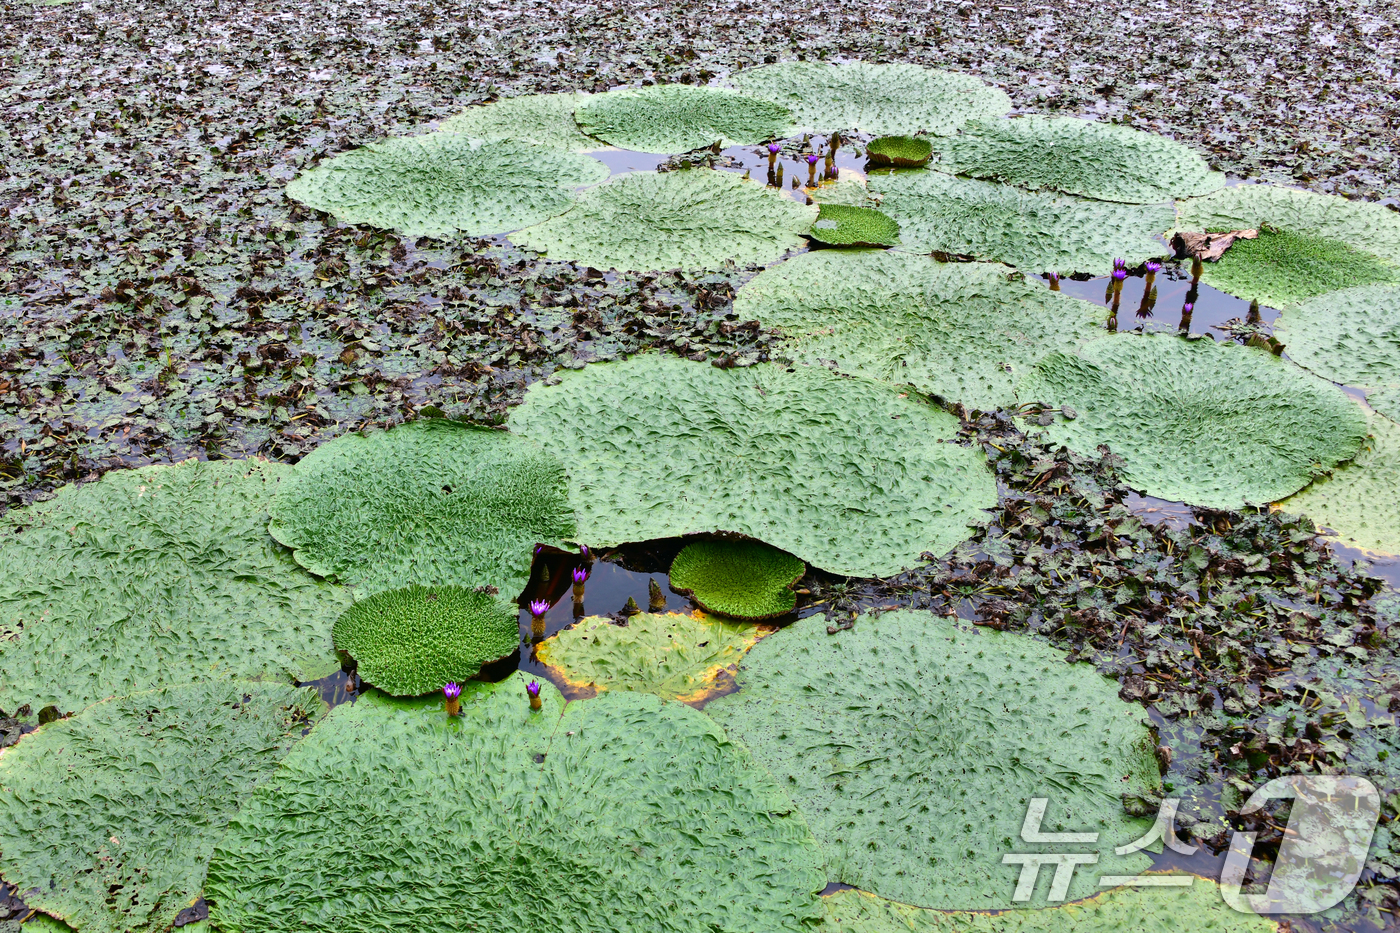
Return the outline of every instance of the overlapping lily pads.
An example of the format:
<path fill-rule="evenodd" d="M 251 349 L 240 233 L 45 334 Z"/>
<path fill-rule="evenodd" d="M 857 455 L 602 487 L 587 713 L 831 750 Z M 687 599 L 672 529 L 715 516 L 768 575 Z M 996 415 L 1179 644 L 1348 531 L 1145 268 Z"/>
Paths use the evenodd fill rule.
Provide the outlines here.
<path fill-rule="evenodd" d="M 459 133 L 437 133 L 376 142 L 323 163 L 294 179 L 287 187 L 288 196 L 346 222 L 396 230 L 412 236 L 445 236 L 459 232 L 474 236 L 502 233 L 537 223 L 566 211 L 573 205 L 575 187 L 600 182 L 608 176 L 608 168 L 596 159 L 560 148 L 507 139 L 484 141 Z"/>
<path fill-rule="evenodd" d="M 503 600 L 514 600 L 528 579 L 535 544 L 560 544 L 574 532 L 574 518 L 567 501 L 567 481 L 561 464 L 542 448 L 508 433 L 432 417 L 369 435 L 348 434 L 324 445 L 299 462 L 272 504 L 269 532 L 294 552 L 297 560 L 312 573 L 354 585 L 361 596 L 417 584 L 497 587 Z"/>
<path fill-rule="evenodd" d="M 1151 496 L 1219 509 L 1268 504 L 1299 490 L 1316 476 L 1355 456 L 1365 436 L 1365 415 L 1342 391 L 1266 351 L 1203 339 L 1191 340 L 1167 334 L 1122 334 L 1087 343 L 1075 354 L 1055 353 L 1045 358 L 1017 387 L 1021 402 L 1038 401 L 1076 414 L 1072 421 L 1062 413 L 1048 429 L 1051 440 L 1087 454 L 1104 445 L 1124 460 L 1124 480 Z"/>
<path fill-rule="evenodd" d="M 473 684 L 463 691 L 461 717 L 447 718 L 439 701 L 393 701 L 374 693 L 336 709 L 285 759 L 279 774 L 244 806 L 214 855 L 206 888 L 211 923 L 225 933 L 390 933 L 428 917 L 435 930 L 570 930 L 609 933 L 803 929 L 821 920 L 822 857 L 786 795 L 739 744 L 731 743 L 701 712 L 639 692 L 612 692 L 566 706 L 551 685 L 542 688 L 543 711 L 531 713 L 519 673 L 498 684 Z"/>
<path fill-rule="evenodd" d="M 1314 234 L 1279 230 L 1267 226 L 1260 229 L 1257 238 L 1238 238 L 1217 262 L 1205 264 L 1202 281 L 1229 294 L 1275 308 L 1285 308 L 1332 291 L 1379 283 L 1400 282 L 1400 268 L 1343 242 Z"/>
<path fill-rule="evenodd" d="M 627 271 L 719 269 L 730 263 L 744 265 L 769 262 L 800 246 L 816 215 L 816 209 L 798 203 L 757 183 L 745 181 L 733 173 L 703 170 L 660 173 L 629 173 L 585 193 L 574 211 L 512 235 L 513 242 L 544 253 L 551 259 L 577 262 L 602 269 Z"/>
<path fill-rule="evenodd" d="M 1284 343 L 1291 359 L 1321 376 L 1335 382 L 1366 388 L 1368 404 L 1400 424 L 1400 405 L 1389 401 L 1400 387 L 1400 286 L 1369 286 L 1339 291 L 1316 298 L 1288 311 L 1275 324 L 1275 333 Z"/>
<path fill-rule="evenodd" d="M 925 133 L 944 136 L 956 133 L 968 120 L 1005 115 L 1011 108 L 1011 100 L 1002 90 L 988 86 L 972 75 L 930 69 L 909 63 L 875 64 L 857 62 L 836 65 L 817 62 L 786 62 L 738 72 L 730 77 L 731 84 L 748 94 L 789 108 L 802 129 L 822 133 L 849 130 L 878 135 Z"/>
<path fill-rule="evenodd" d="M 74 717 L 45 725 L 0 757 L 0 841 L 4 879 L 17 887 L 30 907 L 52 913 L 84 933 L 160 933 L 199 896 L 212 850 L 226 823 L 257 786 L 267 779 L 307 726 L 326 711 L 314 692 L 282 685 L 232 681 L 190 684 L 111 699 L 91 706 Z"/>
<path fill-rule="evenodd" d="M 828 246 L 857 247 L 894 246 L 898 244 L 899 225 L 887 215 L 873 208 L 829 203 L 822 203 L 819 207 L 819 214 L 808 235 L 813 239 Z"/>
<path fill-rule="evenodd" d="M 702 703 L 714 694 L 746 651 L 774 629 L 749 623 L 733 622 L 697 612 L 693 613 L 638 614 L 629 618 L 626 625 L 618 625 L 603 617 L 587 617 L 540 644 L 536 654 L 573 692 L 618 690 L 643 692 L 691 704 Z"/>
<path fill-rule="evenodd" d="M 785 352 L 808 363 L 831 361 L 841 370 L 915 387 L 976 410 L 990 411 L 1015 402 L 1014 384 L 1038 359 L 1055 350 L 1071 350 L 1084 340 L 1103 335 L 1101 308 L 1025 281 L 1012 281 L 1005 266 L 980 263 L 940 263 L 927 256 L 885 251 L 821 252 L 804 254 L 763 272 L 740 289 L 733 305 L 743 319 L 753 318 L 786 334 Z"/>
<path fill-rule="evenodd" d="M 1319 478 L 1308 487 L 1284 502 L 1283 507 L 1290 512 L 1306 514 L 1319 524 L 1333 529 L 1349 544 L 1388 554 L 1400 554 L 1400 425 L 1377 414 L 1369 421 L 1370 437 L 1352 462 L 1338 468 L 1329 476 Z"/>
<path fill-rule="evenodd" d="M 805 565 L 801 560 L 760 542 L 737 540 L 710 540 L 689 544 L 674 558 L 669 575 L 671 587 L 678 592 L 689 596 L 705 610 L 734 618 L 754 620 L 776 617 L 791 612 L 796 604 L 795 584 L 805 573 Z"/>
<path fill-rule="evenodd" d="M 1046 798 L 1042 832 L 1099 832 L 1098 841 L 1074 846 L 1036 844 L 1036 850 L 1097 852 L 1096 874 L 1133 875 L 1151 864 L 1141 853 L 1117 856 L 1112 848 L 1139 838 L 1150 824 L 1124 814 L 1122 794 L 1147 792 L 1159 783 L 1144 711 L 1117 698 L 1118 685 L 1089 666 L 1066 664 L 1062 653 L 1025 636 L 959 627 L 929 613 L 896 612 L 857 620 L 854 629 L 829 636 L 823 619 L 805 619 L 750 651 L 736 675 L 741 691 L 712 701 L 705 711 L 756 754 L 790 794 L 824 850 L 829 878 L 908 904 L 947 909 L 993 909 L 1044 904 L 1044 888 L 1027 904 L 1012 903 L 1018 868 L 1001 862 L 1001 854 L 1014 850 L 1032 798 Z M 1070 899 L 1096 893 L 1095 879 L 1082 874 L 1069 886 Z"/>
<path fill-rule="evenodd" d="M 574 117 L 575 109 L 591 96 L 580 91 L 552 94 L 524 95 L 470 107 L 441 124 L 440 131 L 463 134 L 472 138 L 520 140 L 571 151 L 585 151 L 600 148 L 602 144 L 580 131 Z"/>
<path fill-rule="evenodd" d="M 1125 258 L 1131 266 L 1170 251 L 1154 236 L 1171 225 L 1174 215 L 1170 205 L 1134 205 L 1107 203 L 1067 195 L 1030 192 L 1006 185 L 954 177 L 937 171 L 872 172 L 867 188 L 883 197 L 880 208 L 900 222 L 902 243 L 908 248 L 1003 261 L 1030 273 L 1107 273 L 1115 258 Z"/>
<path fill-rule="evenodd" d="M 897 136 L 884 136 L 874 139 L 867 145 L 866 155 L 871 165 L 879 166 L 918 167 L 927 163 L 932 157 L 933 147 L 929 137 Z"/>
<path fill-rule="evenodd" d="M 1126 127 L 1068 117 L 1025 116 L 1009 120 L 979 120 L 969 124 L 959 136 L 936 141 L 941 157 L 938 168 L 948 173 L 1004 182 L 1034 190 L 1047 189 L 1108 201 L 1150 203 L 1204 195 L 1224 187 L 1224 175 L 1211 171 L 1202 156 L 1181 143 Z"/>
<path fill-rule="evenodd" d="M 639 88 L 625 88 L 587 98 L 576 110 L 575 118 L 584 131 L 621 149 L 654 153 L 681 153 L 715 145 L 748 145 L 788 135 L 793 123 L 787 108 L 725 89 L 682 85 L 658 85 Z"/>
<path fill-rule="evenodd" d="M 532 438 L 570 437 L 558 450 L 568 463 L 581 540 L 603 545 L 725 530 L 764 541 L 824 570 L 858 576 L 887 576 L 916 564 L 923 552 L 945 553 L 971 533 L 967 527 L 996 502 L 995 488 L 981 453 L 952 442 L 958 425 L 953 417 L 888 385 L 803 366 L 790 370 L 771 364 L 730 370 L 657 355 L 645 355 L 622 363 L 594 364 L 552 386 L 536 383 L 510 418 L 512 429 Z"/>
<path fill-rule="evenodd" d="M 292 472 L 286 465 L 253 460 L 186 463 L 107 473 L 99 482 L 62 488 L 54 499 L 0 517 L 0 709 L 53 704 L 72 712 L 106 697 L 207 678 L 310 680 L 338 670 L 330 638 L 332 623 L 350 602 L 350 592 L 311 578 L 266 534 L 267 509 L 279 482 Z"/>

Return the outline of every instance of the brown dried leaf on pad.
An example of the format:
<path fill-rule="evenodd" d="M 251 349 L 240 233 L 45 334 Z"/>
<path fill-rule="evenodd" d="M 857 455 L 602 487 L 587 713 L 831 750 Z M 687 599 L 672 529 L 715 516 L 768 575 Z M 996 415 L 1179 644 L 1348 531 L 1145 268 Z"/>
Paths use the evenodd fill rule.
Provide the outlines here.
<path fill-rule="evenodd" d="M 1258 229 L 1250 229 L 1216 233 L 1177 232 L 1170 242 L 1178 258 L 1187 255 L 1206 261 L 1218 261 L 1237 239 L 1254 239 L 1258 237 Z"/>

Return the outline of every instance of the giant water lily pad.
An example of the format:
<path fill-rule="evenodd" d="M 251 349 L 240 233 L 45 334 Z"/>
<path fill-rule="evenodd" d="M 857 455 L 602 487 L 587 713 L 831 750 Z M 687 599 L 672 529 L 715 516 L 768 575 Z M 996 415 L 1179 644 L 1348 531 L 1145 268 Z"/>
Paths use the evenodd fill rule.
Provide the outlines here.
<path fill-rule="evenodd" d="M 1380 204 L 1355 201 L 1340 197 L 1263 184 L 1250 184 L 1227 188 L 1206 197 L 1185 201 L 1178 205 L 1177 228 L 1190 231 L 1255 229 L 1267 225 L 1286 230 L 1328 238 L 1395 263 L 1400 263 L 1400 215 Z"/>
<path fill-rule="evenodd" d="M 1020 851 L 1017 842 L 1031 798 L 1047 798 L 1042 832 L 1098 832 L 1096 844 L 1033 844 L 1033 850 L 1097 852 L 1096 874 L 1131 875 L 1151 865 L 1141 853 L 1117 856 L 1112 848 L 1140 838 L 1151 823 L 1125 815 L 1122 794 L 1148 792 L 1159 780 L 1143 709 L 1118 700 L 1118 685 L 1085 664 L 1066 664 L 1064 654 L 1026 636 L 959 627 L 933 614 L 906 611 L 859 619 L 851 630 L 829 635 L 823 618 L 804 619 L 750 651 L 736 674 L 740 692 L 711 701 L 705 712 L 751 749 L 792 797 L 826 854 L 828 880 L 849 884 L 913 906 L 993 909 L 1044 904 L 1045 887 L 1027 904 L 1012 903 L 1019 868 L 1001 863 L 1003 853 Z M 1095 878 L 1081 872 L 1068 889 L 1072 899 L 1096 892 Z"/>
<path fill-rule="evenodd" d="M 253 460 L 179 464 L 111 472 L 95 483 L 61 489 L 55 499 L 0 516 L 0 709 L 53 704 L 72 712 L 100 699 L 169 684 L 211 678 L 310 680 L 338 670 L 330 638 L 332 623 L 350 602 L 350 592 L 311 578 L 266 534 L 267 508 L 280 481 L 293 471 L 289 466 Z"/>
<path fill-rule="evenodd" d="M 587 617 L 540 644 L 536 655 L 575 694 L 613 690 L 644 692 L 691 704 L 703 703 L 721 689 L 742 655 L 774 628 L 749 623 L 735 622 L 699 613 L 634 614 L 621 626 L 603 617 Z"/>
<path fill-rule="evenodd" d="M 916 137 L 915 136 L 884 136 L 872 140 L 866 147 L 866 155 L 870 164 L 875 166 L 918 167 L 927 163 L 932 156 L 933 146 L 929 138 L 924 136 Z"/>
<path fill-rule="evenodd" d="M 1028 192 L 1019 188 L 927 171 L 872 172 L 867 188 L 883 197 L 880 208 L 900 222 L 902 244 L 911 249 L 943 252 L 1005 262 L 1030 273 L 1107 273 L 1116 258 L 1125 258 L 1131 266 L 1170 251 L 1154 235 L 1170 227 L 1174 215 L 1170 205 L 1127 205 L 1090 200 L 1069 195 Z"/>
<path fill-rule="evenodd" d="M 568 463 L 581 540 L 602 546 L 697 533 L 727 531 L 764 541 L 824 570 L 856 576 L 888 576 L 918 563 L 922 552 L 945 553 L 970 534 L 969 525 L 996 503 L 995 487 L 980 452 L 953 443 L 958 425 L 953 417 L 888 385 L 801 366 L 791 371 L 772 364 L 729 370 L 658 355 L 643 355 L 622 363 L 594 364 L 552 386 L 536 383 L 509 417 L 513 430 L 538 438 L 569 437 L 558 449 Z"/>
<path fill-rule="evenodd" d="M 1291 360 L 1334 382 L 1366 388 L 1368 405 L 1400 423 L 1400 405 L 1390 401 L 1400 389 L 1400 286 L 1369 286 L 1339 291 L 1316 298 L 1288 311 L 1275 323 L 1275 334 L 1284 342 Z"/>
<path fill-rule="evenodd" d="M 812 239 L 829 246 L 856 247 L 893 246 L 898 244 L 899 226 L 891 217 L 873 208 L 861 206 L 852 206 L 827 202 L 820 204 L 818 217 L 808 234 Z"/>
<path fill-rule="evenodd" d="M 356 660 L 360 678 L 394 696 L 416 696 L 434 692 L 450 682 L 463 682 L 478 675 L 483 664 L 509 656 L 519 645 L 518 617 L 487 592 L 456 587 L 412 587 L 379 593 L 355 604 L 340 617 L 333 630 L 334 646 Z"/>
<path fill-rule="evenodd" d="M 704 610 L 735 618 L 753 620 L 771 618 L 792 612 L 797 602 L 793 587 L 806 571 L 802 560 L 760 542 L 739 540 L 710 540 L 688 544 L 674 559 L 669 572 L 670 585 L 675 591 L 691 597 Z"/>
<path fill-rule="evenodd" d="M 567 480 L 559 462 L 539 446 L 501 431 L 465 425 L 445 419 L 429 418 L 370 435 L 346 435 L 321 446 L 298 464 L 273 501 L 269 531 L 278 541 L 295 550 L 296 559 L 312 573 L 354 585 L 361 596 L 417 584 L 497 587 L 504 600 L 515 599 L 527 581 L 536 543 L 559 544 L 574 531 L 573 515 L 566 498 Z"/>
<path fill-rule="evenodd" d="M 289 183 L 287 196 L 346 222 L 396 230 L 411 236 L 445 236 L 458 232 L 474 236 L 502 233 L 530 225 L 567 211 L 574 203 L 574 187 L 600 182 L 608 176 L 608 167 L 586 155 L 515 140 L 481 141 L 460 133 L 436 133 L 377 142 L 324 162 Z"/>
<path fill-rule="evenodd" d="M 1260 229 L 1257 237 L 1237 239 L 1217 262 L 1205 264 L 1202 281 L 1229 294 L 1275 308 L 1284 308 L 1332 291 L 1379 283 L 1400 282 L 1400 268 L 1340 241 L 1313 234 L 1279 230 L 1267 226 Z"/>
<path fill-rule="evenodd" d="M 712 146 L 748 145 L 788 135 L 792 124 L 787 108 L 724 89 L 681 85 L 665 85 L 636 88 L 625 88 L 590 97 L 577 108 L 576 120 L 587 133 L 622 149 L 652 153 L 679 153 Z"/>
<path fill-rule="evenodd" d="M 256 786 L 268 778 L 311 720 L 322 716 L 326 708 L 312 691 L 287 686 L 234 681 L 190 684 L 105 700 L 70 718 L 45 725 L 0 757 L 0 841 L 4 880 L 16 886 L 29 906 L 54 914 L 85 933 L 128 933 L 166 930 L 200 893 L 211 852 L 226 823 Z"/>
<path fill-rule="evenodd" d="M 876 135 L 926 133 L 938 135 L 953 135 L 970 119 L 1001 116 L 1011 109 L 1011 100 L 1002 90 L 986 85 L 972 75 L 930 69 L 907 63 L 885 64 L 851 63 L 835 65 L 817 62 L 789 62 L 753 68 L 730 76 L 730 82 L 747 94 L 788 107 L 802 129 L 822 133 L 850 130 Z"/>
<path fill-rule="evenodd" d="M 1400 554 L 1400 425 L 1376 414 L 1369 421 L 1370 436 L 1353 462 L 1340 467 L 1329 476 L 1319 478 L 1306 488 L 1283 503 L 1284 510 L 1295 513 L 1304 513 L 1318 523 L 1334 530 L 1349 544 L 1388 554 Z"/>
<path fill-rule="evenodd" d="M 1047 357 L 1018 386 L 1019 399 L 1073 409 L 1076 419 L 1058 416 L 1048 430 L 1051 440 L 1087 454 L 1104 445 L 1124 459 L 1123 478 L 1148 495 L 1212 508 L 1231 509 L 1273 502 L 1299 490 L 1316 476 L 1355 456 L 1365 436 L 1365 417 L 1360 408 L 1335 387 L 1268 352 L 1232 344 L 1160 334 L 1122 334 L 1086 343 L 1076 354 L 1055 353 Z"/>
<path fill-rule="evenodd" d="M 743 747 L 729 741 L 702 712 L 641 693 L 611 692 L 565 707 L 553 686 L 542 687 L 543 711 L 531 713 L 520 674 L 497 684 L 470 684 L 463 692 L 461 717 L 447 718 L 439 701 L 393 701 L 374 693 L 336 709 L 285 760 L 277 777 L 244 806 L 214 856 L 206 889 L 212 925 L 227 933 L 391 933 L 424 922 L 437 931 L 558 930 L 598 933 L 693 933 L 697 930 L 799 930 L 820 921 L 821 858 L 809 832 L 785 795 Z"/>
<path fill-rule="evenodd" d="M 719 269 L 730 263 L 744 265 L 769 262 L 805 244 L 800 235 L 809 230 L 817 211 L 756 183 L 744 180 L 732 173 L 697 169 L 664 173 L 629 173 L 585 193 L 574 211 L 512 235 L 513 242 L 547 254 L 550 259 L 583 263 L 597 268 L 624 271 L 645 271 L 678 268 L 689 270 Z"/>
<path fill-rule="evenodd" d="M 575 121 L 574 112 L 590 95 L 579 91 L 553 94 L 524 95 L 470 107 L 441 124 L 440 131 L 463 134 L 472 138 L 520 140 L 571 151 L 584 151 L 600 148 L 601 144 L 580 131 Z"/>
<path fill-rule="evenodd" d="M 1035 190 L 1048 189 L 1107 201 L 1149 203 L 1208 194 L 1224 186 L 1224 175 L 1210 170 L 1205 160 L 1191 148 L 1163 137 L 1122 126 L 1066 117 L 1027 116 L 1009 120 L 979 120 L 968 125 L 960 136 L 936 141 L 941 157 L 938 168 L 948 173 L 1004 182 Z"/>
<path fill-rule="evenodd" d="M 1005 266 L 980 263 L 940 263 L 928 256 L 884 251 L 822 252 L 803 254 L 763 272 L 739 290 L 733 306 L 742 319 L 756 319 L 786 335 L 785 352 L 806 363 L 832 361 L 842 371 L 909 385 L 976 410 L 990 411 L 1015 402 L 1014 384 L 1037 360 L 1056 349 L 1071 350 L 1081 342 L 1103 334 L 1103 309 L 1026 281 L 1012 281 Z"/>

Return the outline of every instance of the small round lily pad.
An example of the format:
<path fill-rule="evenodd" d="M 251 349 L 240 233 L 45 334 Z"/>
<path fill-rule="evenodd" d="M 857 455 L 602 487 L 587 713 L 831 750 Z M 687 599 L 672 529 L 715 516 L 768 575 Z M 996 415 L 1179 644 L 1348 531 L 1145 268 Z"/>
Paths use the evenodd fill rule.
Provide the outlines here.
<path fill-rule="evenodd" d="M 673 589 L 690 597 L 707 611 L 735 618 L 756 620 L 776 617 L 791 612 L 797 603 L 793 587 L 806 571 L 804 562 L 790 554 L 757 541 L 713 540 L 691 543 L 676 556 L 670 570 L 670 582 Z"/>
<path fill-rule="evenodd" d="M 878 137 L 870 142 L 865 149 L 870 163 L 876 166 L 918 167 L 927 163 L 931 158 L 933 147 L 929 138 L 900 135 Z"/>
<path fill-rule="evenodd" d="M 899 224 L 887 215 L 873 208 L 824 203 L 819 206 L 819 213 L 809 235 L 813 239 L 828 246 L 853 247 L 885 247 L 898 245 Z"/>
<path fill-rule="evenodd" d="M 416 585 L 375 595 L 352 606 L 337 620 L 333 632 L 334 646 L 356 660 L 361 679 L 395 696 L 418 696 L 433 692 L 449 682 L 463 682 L 477 676 L 483 664 L 512 654 L 519 642 L 518 620 L 489 592 L 456 586 L 426 587 Z"/>

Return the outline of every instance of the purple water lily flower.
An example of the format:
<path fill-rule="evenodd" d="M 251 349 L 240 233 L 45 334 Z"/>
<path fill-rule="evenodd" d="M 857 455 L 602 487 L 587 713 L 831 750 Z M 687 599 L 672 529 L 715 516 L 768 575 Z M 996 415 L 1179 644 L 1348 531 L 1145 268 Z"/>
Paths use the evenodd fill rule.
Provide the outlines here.
<path fill-rule="evenodd" d="M 550 603 L 546 600 L 538 599 L 532 600 L 529 604 L 529 609 L 532 615 L 537 618 L 543 616 L 550 608 Z"/>
<path fill-rule="evenodd" d="M 461 691 L 461 687 L 454 682 L 448 682 L 443 688 L 443 693 L 446 698 L 450 700 L 460 698 Z"/>
<path fill-rule="evenodd" d="M 819 156 L 814 153 L 807 155 L 806 160 L 810 166 L 815 166 L 819 160 Z"/>
<path fill-rule="evenodd" d="M 529 698 L 531 711 L 538 711 L 543 708 L 540 696 L 541 685 L 537 682 L 532 680 L 526 687 Z"/>
<path fill-rule="evenodd" d="M 1126 278 L 1127 274 L 1126 269 L 1116 268 L 1112 274 L 1112 278 L 1117 282 L 1121 282 Z"/>
<path fill-rule="evenodd" d="M 581 585 L 589 578 L 590 574 L 589 567 L 580 565 L 572 569 L 572 580 L 575 585 Z"/>
<path fill-rule="evenodd" d="M 1147 273 L 1154 274 L 1161 270 L 1161 263 L 1154 260 L 1150 260 L 1145 263 L 1145 269 Z"/>
<path fill-rule="evenodd" d="M 767 149 L 769 153 L 775 155 L 780 152 L 781 148 L 780 144 L 776 142 L 772 142 L 767 145 Z"/>

